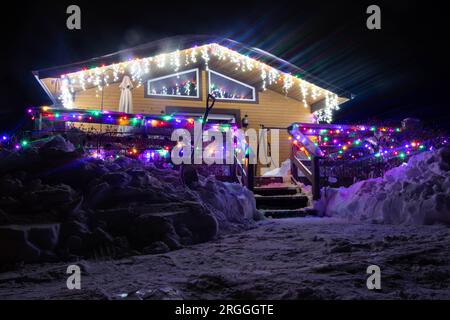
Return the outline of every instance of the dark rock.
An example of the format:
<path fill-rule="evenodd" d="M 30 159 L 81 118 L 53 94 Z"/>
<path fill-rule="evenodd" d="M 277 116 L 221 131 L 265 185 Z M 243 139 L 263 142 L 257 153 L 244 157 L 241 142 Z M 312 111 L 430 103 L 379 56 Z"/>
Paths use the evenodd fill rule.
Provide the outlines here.
<path fill-rule="evenodd" d="M 136 201 L 150 201 L 158 199 L 165 199 L 165 195 L 158 193 L 151 189 L 144 189 L 127 186 L 128 187 L 119 188 L 114 191 L 114 197 L 116 201 L 125 201 L 128 203 Z"/>
<path fill-rule="evenodd" d="M 108 163 L 106 166 L 109 171 L 112 172 L 118 171 L 121 170 L 120 164 L 119 166 L 117 163 Z"/>
<path fill-rule="evenodd" d="M 78 236 L 73 235 L 68 237 L 65 243 L 65 248 L 71 253 L 75 254 L 79 254 L 82 252 L 83 246 L 83 240 Z"/>
<path fill-rule="evenodd" d="M 46 206 L 51 206 L 61 204 L 65 205 L 72 202 L 77 198 L 76 193 L 71 187 L 67 185 L 62 184 L 55 186 L 48 186 L 47 185 L 45 189 L 35 192 L 35 194 L 41 203 L 42 202 L 46 204 Z"/>
<path fill-rule="evenodd" d="M 72 221 L 61 224 L 61 237 L 62 239 L 66 239 L 73 235 L 79 236 L 80 238 L 85 239 L 90 236 L 90 232 L 88 227 L 86 225 L 79 221 Z"/>
<path fill-rule="evenodd" d="M 123 209 L 115 209 L 96 211 L 95 216 L 98 221 L 102 221 L 106 223 L 106 226 L 109 232 L 116 235 L 124 235 L 128 234 L 131 226 L 135 218 L 135 214 L 131 211 L 127 208 Z"/>
<path fill-rule="evenodd" d="M 54 249 L 57 245 L 59 240 L 60 226 L 59 224 L 51 224 L 47 225 L 43 225 L 31 227 L 28 234 L 29 241 L 41 249 L 50 251 Z"/>
<path fill-rule="evenodd" d="M 182 167 L 181 176 L 181 178 L 184 184 L 190 188 L 196 188 L 198 185 L 199 181 L 199 177 L 196 169 L 191 165 L 186 165 Z"/>
<path fill-rule="evenodd" d="M 26 179 L 28 175 L 27 172 L 26 172 L 22 170 L 21 171 L 15 172 L 13 175 L 13 177 L 21 181 L 27 180 Z"/>
<path fill-rule="evenodd" d="M 177 250 L 181 248 L 183 248 L 182 247 L 179 241 L 179 238 L 173 234 L 168 234 L 163 240 L 164 243 L 172 250 Z"/>
<path fill-rule="evenodd" d="M 92 237 L 93 244 L 94 246 L 104 244 L 111 244 L 114 242 L 114 238 L 108 233 L 101 228 L 97 227 L 93 232 Z"/>
<path fill-rule="evenodd" d="M 120 157 L 116 159 L 115 158 L 114 163 L 118 165 L 123 169 L 129 169 L 131 167 L 133 162 L 132 159 L 131 159 L 127 157 Z"/>
<path fill-rule="evenodd" d="M 136 247 L 145 247 L 152 243 L 156 241 L 161 241 L 171 234 L 176 234 L 171 221 L 167 218 L 152 214 L 146 214 L 138 217 L 134 220 L 130 236 L 131 236 L 133 242 Z"/>
<path fill-rule="evenodd" d="M 39 259 L 40 262 L 56 262 L 60 260 L 60 258 L 54 252 L 45 250 L 43 252 L 42 250 Z"/>
<path fill-rule="evenodd" d="M 192 238 L 192 232 L 183 224 L 179 224 L 175 226 L 177 234 L 181 237 L 187 237 Z"/>
<path fill-rule="evenodd" d="M 28 192 L 32 192 L 40 190 L 44 187 L 43 186 L 41 179 L 35 179 L 31 181 L 26 185 L 26 189 Z"/>
<path fill-rule="evenodd" d="M 0 225 L 5 225 L 10 223 L 11 221 L 11 220 L 7 213 L 6 213 L 2 210 L 0 208 Z"/>
<path fill-rule="evenodd" d="M 99 184 L 92 187 L 89 192 L 88 201 L 90 205 L 94 208 L 101 206 L 107 201 L 110 195 L 111 189 L 109 184 L 105 182 Z"/>
<path fill-rule="evenodd" d="M 10 263 L 13 262 L 35 262 L 39 260 L 41 253 L 39 249 L 28 240 L 28 231 L 26 227 L 16 226 L 4 226 L 0 228 L 0 262 Z"/>
<path fill-rule="evenodd" d="M 165 243 L 161 241 L 156 241 L 158 242 L 154 242 L 150 245 L 146 247 L 142 250 L 142 253 L 147 254 L 161 254 L 169 252 L 170 250 L 169 246 Z"/>
<path fill-rule="evenodd" d="M 194 243 L 199 243 L 208 241 L 214 239 L 217 235 L 219 230 L 219 226 L 217 221 L 213 214 L 200 204 L 193 202 L 185 202 L 184 205 L 190 210 L 187 212 L 182 214 L 182 221 L 185 226 L 189 229 L 192 234 L 193 239 Z"/>
<path fill-rule="evenodd" d="M 0 194 L 5 195 L 3 196 L 14 195 L 20 193 L 23 188 L 22 182 L 18 179 L 1 179 L 0 182 Z"/>
<path fill-rule="evenodd" d="M 15 199 L 12 197 L 9 196 L 5 197 L 1 197 L 0 200 L 0 205 L 3 209 L 4 208 L 12 206 L 15 206 L 19 204 L 19 202 Z"/>
<path fill-rule="evenodd" d="M 130 182 L 131 178 L 129 175 L 124 172 L 113 172 L 107 174 L 102 177 L 102 179 L 112 186 L 117 187 L 122 187 L 126 185 Z"/>

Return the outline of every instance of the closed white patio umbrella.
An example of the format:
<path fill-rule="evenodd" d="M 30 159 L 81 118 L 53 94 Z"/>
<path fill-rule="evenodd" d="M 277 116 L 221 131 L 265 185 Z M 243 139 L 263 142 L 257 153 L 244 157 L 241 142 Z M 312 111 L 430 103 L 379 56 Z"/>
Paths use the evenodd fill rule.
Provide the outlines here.
<path fill-rule="evenodd" d="M 129 76 L 125 75 L 123 78 L 122 82 L 119 87 L 121 91 L 119 105 L 119 112 L 130 113 L 132 113 L 132 93 L 133 85 L 131 80 Z M 118 131 L 121 132 L 128 132 L 128 130 L 126 126 L 119 126 Z"/>
<path fill-rule="evenodd" d="M 132 93 L 133 85 L 131 80 L 129 76 L 125 75 L 123 78 L 122 82 L 119 87 L 121 91 L 120 99 L 119 104 L 119 111 L 121 112 L 128 113 L 132 113 L 133 108 L 132 103 Z"/>

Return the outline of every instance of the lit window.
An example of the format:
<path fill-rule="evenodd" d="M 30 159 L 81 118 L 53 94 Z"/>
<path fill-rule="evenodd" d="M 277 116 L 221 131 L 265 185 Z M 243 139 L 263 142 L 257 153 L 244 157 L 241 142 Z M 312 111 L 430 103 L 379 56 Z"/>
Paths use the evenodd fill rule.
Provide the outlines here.
<path fill-rule="evenodd" d="M 199 94 L 198 85 L 199 74 L 198 69 L 194 69 L 172 74 L 166 76 L 150 79 L 146 83 L 146 92 L 147 96 L 171 97 L 190 98 L 199 98 Z"/>
<path fill-rule="evenodd" d="M 209 70 L 209 93 L 219 100 L 247 101 L 256 101 L 255 88 L 239 81 L 226 76 L 215 71 Z"/>

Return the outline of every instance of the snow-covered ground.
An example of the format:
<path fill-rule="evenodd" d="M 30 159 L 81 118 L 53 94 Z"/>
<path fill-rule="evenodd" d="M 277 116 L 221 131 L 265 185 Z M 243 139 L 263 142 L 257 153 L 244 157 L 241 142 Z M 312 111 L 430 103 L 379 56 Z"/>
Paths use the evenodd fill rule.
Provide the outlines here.
<path fill-rule="evenodd" d="M 80 153 L 61 137 L 56 137 L 21 152 L 5 152 L 0 157 L 0 254 L 9 264 L 0 264 L 0 299 L 366 299 L 450 299 L 450 228 L 439 223 L 450 223 L 450 151 L 445 149 L 412 157 L 406 165 L 391 170 L 382 178 L 363 181 L 348 188 L 329 189 L 317 206 L 328 217 L 256 221 L 261 219 L 251 192 L 241 186 L 201 177 L 199 183 L 191 189 L 182 186 L 178 172 L 143 165 L 139 162 L 121 157 L 111 162 L 80 158 Z M 67 266 L 77 264 L 82 268 L 81 291 L 71 291 L 66 288 Z M 382 291 L 369 291 L 366 286 L 366 268 L 377 264 L 381 269 Z M 42 262 L 38 264 L 17 264 L 17 261 Z M 280 175 L 287 173 L 289 166 L 285 165 Z M 92 257 L 88 260 L 76 260 L 82 257 Z"/>
<path fill-rule="evenodd" d="M 148 299 L 376 299 L 450 299 L 450 228 L 438 225 L 428 226 L 385 225 L 362 223 L 352 223 L 334 218 L 297 218 L 291 219 L 262 221 L 257 228 L 243 232 L 223 235 L 216 241 L 187 247 L 163 254 L 131 257 L 122 260 L 82 261 L 77 262 L 82 267 L 81 291 L 69 291 L 66 287 L 66 273 L 67 263 L 28 265 L 19 270 L 0 274 L 0 299 L 124 299 L 126 295 L 131 299 L 143 298 Z M 373 264 L 380 266 L 382 291 L 369 291 L 366 287 L 366 268 Z"/>

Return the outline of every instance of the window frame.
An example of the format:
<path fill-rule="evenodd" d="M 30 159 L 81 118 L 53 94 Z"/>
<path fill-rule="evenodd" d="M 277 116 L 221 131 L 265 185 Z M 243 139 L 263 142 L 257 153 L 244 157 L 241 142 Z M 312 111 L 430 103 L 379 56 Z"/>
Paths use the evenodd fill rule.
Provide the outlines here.
<path fill-rule="evenodd" d="M 253 94 L 253 99 L 246 99 L 224 98 L 217 98 L 216 96 L 216 100 L 223 102 L 230 102 L 249 103 L 256 104 L 254 103 L 259 103 L 259 99 L 258 92 L 255 87 L 248 84 L 242 82 L 236 79 L 230 77 L 219 72 L 215 71 L 211 69 L 208 69 L 207 75 L 208 75 L 207 89 L 207 93 L 211 95 L 211 73 L 212 73 L 219 76 L 248 88 L 252 90 Z"/>
<path fill-rule="evenodd" d="M 201 77 L 200 73 L 199 68 L 195 68 L 187 70 L 173 73 L 155 78 L 150 78 L 145 81 L 145 98 L 164 99 L 178 99 L 187 100 L 185 99 L 192 100 L 202 100 L 202 92 Z M 151 82 L 153 82 L 166 79 L 184 74 L 190 73 L 195 71 L 197 88 L 197 94 L 194 96 L 174 95 L 154 94 L 150 93 L 151 86 Z"/>

